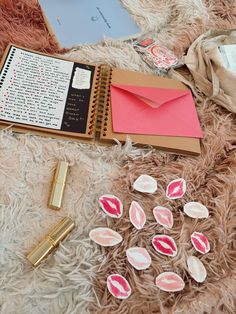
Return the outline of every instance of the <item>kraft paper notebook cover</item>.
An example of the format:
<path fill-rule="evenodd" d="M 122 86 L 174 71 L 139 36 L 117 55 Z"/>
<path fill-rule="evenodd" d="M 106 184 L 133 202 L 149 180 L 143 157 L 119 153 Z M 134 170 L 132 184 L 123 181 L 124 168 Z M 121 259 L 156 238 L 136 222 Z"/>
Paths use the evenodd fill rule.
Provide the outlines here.
<path fill-rule="evenodd" d="M 47 136 L 67 138 L 92 143 L 96 141 L 106 144 L 113 144 L 115 139 L 123 142 L 127 140 L 127 134 L 113 132 L 111 107 L 110 86 L 114 84 L 132 85 L 187 90 L 186 86 L 179 82 L 169 79 L 125 70 L 113 69 L 105 65 L 94 65 L 75 62 L 33 51 L 10 44 L 1 62 L 0 85 L 0 121 L 1 127 L 12 126 L 14 130 L 22 132 L 35 133 Z M 196 138 L 133 134 L 129 136 L 133 142 L 143 145 L 152 145 L 163 150 L 179 153 L 196 155 L 200 153 L 200 141 Z"/>

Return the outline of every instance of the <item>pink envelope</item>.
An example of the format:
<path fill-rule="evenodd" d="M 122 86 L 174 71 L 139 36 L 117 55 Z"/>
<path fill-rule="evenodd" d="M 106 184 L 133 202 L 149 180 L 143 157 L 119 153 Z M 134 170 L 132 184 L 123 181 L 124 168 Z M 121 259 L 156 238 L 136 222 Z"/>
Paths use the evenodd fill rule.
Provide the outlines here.
<path fill-rule="evenodd" d="M 168 136 L 177 136 L 202 138 L 203 136 L 196 110 L 192 95 L 189 90 L 184 90 L 165 88 L 159 88 L 136 86 L 115 84 L 111 84 L 111 95 L 112 115 L 113 131 L 118 133 L 139 134 L 159 135 Z"/>

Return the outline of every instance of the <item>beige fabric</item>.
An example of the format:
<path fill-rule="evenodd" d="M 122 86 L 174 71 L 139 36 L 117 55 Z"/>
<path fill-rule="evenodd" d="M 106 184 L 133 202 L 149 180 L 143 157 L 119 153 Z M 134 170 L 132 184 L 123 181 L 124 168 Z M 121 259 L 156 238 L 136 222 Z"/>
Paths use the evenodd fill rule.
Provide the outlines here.
<path fill-rule="evenodd" d="M 221 56 L 218 47 L 221 45 L 236 44 L 236 29 L 230 30 L 218 31 L 209 31 L 196 39 L 190 47 L 186 56 L 182 59 L 189 70 L 193 78 L 193 82 L 191 82 L 178 71 L 180 70 L 172 70 L 168 72 L 170 76 L 181 81 L 190 86 L 194 94 L 199 98 L 199 92 L 205 95 L 209 99 L 213 100 L 214 102 L 232 112 L 236 113 L 236 75 L 225 68 L 222 64 Z"/>

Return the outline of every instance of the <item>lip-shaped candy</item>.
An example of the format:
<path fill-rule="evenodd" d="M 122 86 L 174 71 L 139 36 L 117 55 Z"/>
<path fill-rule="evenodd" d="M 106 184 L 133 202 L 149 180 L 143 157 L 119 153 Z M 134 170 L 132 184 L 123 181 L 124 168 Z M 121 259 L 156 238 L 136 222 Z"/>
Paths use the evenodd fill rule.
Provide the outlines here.
<path fill-rule="evenodd" d="M 134 201 L 132 201 L 132 202 L 129 209 L 129 215 L 131 223 L 133 224 L 135 228 L 139 230 L 143 228 L 143 227 L 146 222 L 146 215 L 144 211 L 141 206 L 140 206 L 138 202 Z"/>
<path fill-rule="evenodd" d="M 106 247 L 114 246 L 118 244 L 123 240 L 122 236 L 115 231 L 109 228 L 103 227 L 98 227 L 100 228 L 96 228 L 90 231 L 89 236 L 91 240 L 100 245 Z"/>
<path fill-rule="evenodd" d="M 175 242 L 174 239 L 169 236 L 165 235 L 155 235 L 152 240 L 152 244 L 156 251 L 164 255 L 173 257 L 177 255 L 177 247 Z"/>
<path fill-rule="evenodd" d="M 154 193 L 157 189 L 157 181 L 152 177 L 148 175 L 142 175 L 138 177 L 133 184 L 133 188 L 138 191 L 140 192 L 147 193 Z"/>
<path fill-rule="evenodd" d="M 209 217 L 209 213 L 207 207 L 206 207 L 202 204 L 198 202 L 188 202 L 188 203 L 184 205 L 184 210 L 185 214 L 192 218 L 207 218 Z"/>
<path fill-rule="evenodd" d="M 123 212 L 123 205 L 119 198 L 113 195 L 109 194 L 105 194 L 100 197 L 99 200 L 100 205 L 104 212 L 109 216 L 113 218 L 119 218 L 122 216 Z"/>
<path fill-rule="evenodd" d="M 139 270 L 143 270 L 148 268 L 151 264 L 151 258 L 149 254 L 145 248 L 137 247 L 132 247 L 126 250 L 126 252 L 127 258 L 129 262 L 135 269 Z"/>
<path fill-rule="evenodd" d="M 199 232 L 194 232 L 191 236 L 191 241 L 195 249 L 199 252 L 203 254 L 205 254 L 209 252 L 210 250 L 210 245 L 208 240 L 205 235 Z"/>
<path fill-rule="evenodd" d="M 122 276 L 118 274 L 113 274 L 107 277 L 107 287 L 110 293 L 115 297 L 119 299 L 126 299 L 130 296 L 131 292 L 131 288 L 127 280 Z"/>
<path fill-rule="evenodd" d="M 164 272 L 157 276 L 157 277 L 155 281 L 156 286 L 160 289 L 167 292 L 175 292 L 183 290 L 185 286 L 185 284 L 183 280 L 180 276 L 173 272 Z"/>
<path fill-rule="evenodd" d="M 189 273 L 193 279 L 197 282 L 201 283 L 204 282 L 207 276 L 207 272 L 202 262 L 198 258 L 194 256 L 189 256 L 187 260 L 187 264 L 189 272 Z"/>
<path fill-rule="evenodd" d="M 167 187 L 166 192 L 166 197 L 169 199 L 177 199 L 182 198 L 186 191 L 186 182 L 183 178 L 179 178 L 170 182 Z"/>
<path fill-rule="evenodd" d="M 173 216 L 171 211 L 167 208 L 160 206 L 156 206 L 153 210 L 153 214 L 157 222 L 161 225 L 166 228 L 172 228 L 173 226 Z"/>

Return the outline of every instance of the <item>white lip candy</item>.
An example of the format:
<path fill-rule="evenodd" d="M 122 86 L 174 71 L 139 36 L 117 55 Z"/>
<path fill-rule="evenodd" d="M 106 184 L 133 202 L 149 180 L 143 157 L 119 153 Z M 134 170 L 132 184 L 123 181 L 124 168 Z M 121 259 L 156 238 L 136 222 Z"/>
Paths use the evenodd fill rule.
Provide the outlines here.
<path fill-rule="evenodd" d="M 152 177 L 148 175 L 142 175 L 138 177 L 133 184 L 133 188 L 138 191 L 140 192 L 147 193 L 154 193 L 157 189 L 157 181 Z"/>
<path fill-rule="evenodd" d="M 177 255 L 177 247 L 175 242 L 174 239 L 169 236 L 165 235 L 155 235 L 152 240 L 152 244 L 156 251 L 164 255 L 173 257 Z"/>
<path fill-rule="evenodd" d="M 156 286 L 160 289 L 167 292 L 175 292 L 183 290 L 185 286 L 185 284 L 183 280 L 180 276 L 173 272 L 164 272 L 157 276 L 156 280 L 155 281 Z"/>
<path fill-rule="evenodd" d="M 109 194 L 105 194 L 100 197 L 99 200 L 100 205 L 104 212 L 109 216 L 113 218 L 119 218 L 122 216 L 123 212 L 123 205 L 119 198 L 113 195 Z"/>
<path fill-rule="evenodd" d="M 188 202 L 188 203 L 184 205 L 184 210 L 185 214 L 192 218 L 207 218 L 209 217 L 209 213 L 207 208 L 202 204 L 198 202 Z"/>
<path fill-rule="evenodd" d="M 186 182 L 183 178 L 179 178 L 170 182 L 167 187 L 166 192 L 166 197 L 169 199 L 177 199 L 182 198 L 186 191 Z"/>
<path fill-rule="evenodd" d="M 131 288 L 127 280 L 122 276 L 118 274 L 113 274 L 107 277 L 107 287 L 110 293 L 115 297 L 119 299 L 126 299 L 130 296 L 131 292 Z"/>
<path fill-rule="evenodd" d="M 118 244 L 123 240 L 122 236 L 115 231 L 109 228 L 103 227 L 99 227 L 101 228 L 96 228 L 90 231 L 89 236 L 91 240 L 100 245 L 106 247 L 114 246 Z"/>
<path fill-rule="evenodd" d="M 139 270 L 143 270 L 148 268 L 151 264 L 151 258 L 149 254 L 145 248 L 137 247 L 132 247 L 126 250 L 126 255 L 129 262 L 135 269 Z"/>
<path fill-rule="evenodd" d="M 173 217 L 172 212 L 168 209 L 164 207 L 160 206 L 156 206 L 153 210 L 153 214 L 157 222 L 161 225 L 166 228 L 172 228 L 173 226 Z"/>
<path fill-rule="evenodd" d="M 134 226 L 135 228 L 139 230 L 142 229 L 146 222 L 146 215 L 144 211 L 141 206 L 140 206 L 138 202 L 134 201 L 132 201 L 132 202 L 129 209 L 129 217 L 131 222 Z"/>
<path fill-rule="evenodd" d="M 187 264 L 189 272 L 189 273 L 194 280 L 199 283 L 200 283 L 204 282 L 207 276 L 207 272 L 202 262 L 198 258 L 194 256 L 189 256 L 187 260 Z"/>
<path fill-rule="evenodd" d="M 191 236 L 191 241 L 195 249 L 199 252 L 203 254 L 208 253 L 210 250 L 210 245 L 208 239 L 207 240 L 206 236 L 199 232 L 194 232 Z"/>

